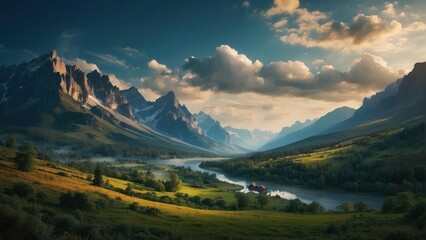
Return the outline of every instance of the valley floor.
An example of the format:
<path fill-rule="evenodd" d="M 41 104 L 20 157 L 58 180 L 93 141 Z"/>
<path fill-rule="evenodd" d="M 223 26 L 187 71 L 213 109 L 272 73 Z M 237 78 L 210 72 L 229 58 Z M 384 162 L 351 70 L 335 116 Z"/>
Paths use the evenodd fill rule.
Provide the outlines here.
<path fill-rule="evenodd" d="M 136 234 L 139 228 L 150 229 L 153 239 L 291 239 L 328 239 L 332 238 L 341 239 L 380 239 L 396 230 L 406 232 L 416 232 L 416 227 L 405 223 L 401 214 L 384 214 L 376 212 L 356 213 L 346 213 L 294 214 L 270 210 L 251 210 L 231 211 L 198 209 L 149 201 L 133 197 L 103 188 L 93 186 L 90 181 L 86 180 L 87 174 L 60 164 L 38 160 L 33 172 L 22 172 L 17 170 L 11 160 L 2 158 L 0 162 L 0 192 L 3 192 L 18 182 L 23 182 L 32 185 L 37 192 L 42 192 L 47 196 L 44 200 L 36 201 L 43 212 L 54 212 L 54 215 L 63 215 L 72 214 L 58 207 L 60 194 L 69 191 L 87 192 L 96 203 L 100 198 L 107 202 L 107 207 L 94 210 L 81 211 L 81 215 L 76 224 L 84 224 L 89 225 L 101 232 L 120 232 L 122 227 L 128 230 L 120 236 L 127 234 Z M 157 208 L 161 214 L 151 216 L 140 210 L 131 210 L 128 206 L 135 202 L 142 208 Z M 122 186 L 128 185 L 126 181 L 107 177 L 113 185 Z M 63 234 L 56 230 L 55 234 Z M 46 216 L 47 222 L 51 222 Z M 169 234 L 161 234 L 162 231 Z M 161 233 L 155 235 L 156 231 Z"/>

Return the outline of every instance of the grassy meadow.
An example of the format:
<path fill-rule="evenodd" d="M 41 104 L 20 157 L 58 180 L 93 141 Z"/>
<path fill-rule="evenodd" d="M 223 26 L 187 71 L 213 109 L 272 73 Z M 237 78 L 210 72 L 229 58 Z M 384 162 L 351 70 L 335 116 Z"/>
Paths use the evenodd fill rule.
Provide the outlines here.
<path fill-rule="evenodd" d="M 307 239 L 380 239 L 395 230 L 409 232 L 416 232 L 415 225 L 406 223 L 401 214 L 384 214 L 374 211 L 359 213 L 342 213 L 328 212 L 316 214 L 304 214 L 286 213 L 280 210 L 286 204 L 285 200 L 272 197 L 264 209 L 238 210 L 240 211 L 199 209 L 150 201 L 130 196 L 104 188 L 93 186 L 91 181 L 87 180 L 87 174 L 58 163 L 41 160 L 36 160 L 35 170 L 28 172 L 22 172 L 17 170 L 12 160 L 15 151 L 1 146 L 0 165 L 0 193 L 12 187 L 17 183 L 28 183 L 41 195 L 46 196 L 41 200 L 28 200 L 36 204 L 42 213 L 47 212 L 54 216 L 61 215 L 70 215 L 77 227 L 84 223 L 101 234 L 112 229 L 118 235 L 114 235 L 116 239 L 128 239 L 124 236 L 137 236 L 139 230 L 153 239 L 285 239 L 290 238 Z M 86 192 L 93 203 L 104 202 L 102 207 L 90 210 L 79 211 L 79 217 L 74 217 L 73 213 L 60 207 L 58 200 L 61 194 L 68 191 Z M 178 192 L 205 197 L 225 199 L 229 205 L 235 203 L 234 192 L 238 187 L 223 183 L 214 187 L 202 188 L 195 188 L 184 182 L 182 186 Z M 138 187 L 137 183 L 110 177 L 103 177 L 117 188 L 125 188 L 130 183 L 135 191 L 145 192 L 154 190 Z M 147 214 L 142 209 L 154 208 L 160 211 L 154 215 Z M 158 196 L 167 195 L 173 197 L 174 193 L 157 192 Z M 78 238 L 67 239 L 91 239 L 80 234 Z M 249 198 L 252 203 L 256 201 L 253 193 Z M 129 208 L 133 203 L 137 203 L 137 208 Z M 49 217 L 43 215 L 42 219 L 49 221 Z M 144 167 L 136 164 L 129 167 Z M 55 230 L 56 235 L 64 233 Z M 70 228 L 69 232 L 77 231 Z"/>

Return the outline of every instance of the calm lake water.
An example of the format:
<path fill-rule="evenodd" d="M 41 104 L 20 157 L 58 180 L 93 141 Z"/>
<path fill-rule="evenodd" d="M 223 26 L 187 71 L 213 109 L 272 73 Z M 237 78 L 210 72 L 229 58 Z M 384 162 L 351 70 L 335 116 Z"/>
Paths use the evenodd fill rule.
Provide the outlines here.
<path fill-rule="evenodd" d="M 257 185 L 263 185 L 269 188 L 269 195 L 273 196 L 277 195 L 286 199 L 293 199 L 298 198 L 304 202 L 309 203 L 313 201 L 319 201 L 327 210 L 336 210 L 336 206 L 345 201 L 353 202 L 361 201 L 365 202 L 369 208 L 380 209 L 385 199 L 385 196 L 357 193 L 351 193 L 340 191 L 320 190 L 282 184 L 272 183 L 260 181 L 256 181 Z M 241 186 L 243 187 L 242 192 L 248 192 L 246 186 L 253 182 L 253 179 L 249 179 L 229 177 L 222 173 L 210 170 L 204 169 L 200 167 L 201 162 L 206 161 L 221 161 L 227 159 L 219 158 L 191 158 L 189 159 L 152 160 L 143 162 L 155 165 L 168 165 L 189 167 L 193 170 L 215 174 L 218 180 Z"/>

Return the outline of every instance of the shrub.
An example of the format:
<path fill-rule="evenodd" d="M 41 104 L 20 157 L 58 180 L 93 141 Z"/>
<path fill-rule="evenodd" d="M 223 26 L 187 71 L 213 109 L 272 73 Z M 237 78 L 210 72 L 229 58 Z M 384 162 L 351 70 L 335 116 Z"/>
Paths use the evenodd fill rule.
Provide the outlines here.
<path fill-rule="evenodd" d="M 99 164 L 98 164 L 95 170 L 94 175 L 93 181 L 93 185 L 98 186 L 102 186 L 103 182 L 102 171 Z"/>
<path fill-rule="evenodd" d="M 390 197 L 386 199 L 382 206 L 382 212 L 387 212 L 402 213 L 407 212 L 411 209 L 413 208 L 416 203 L 416 201 L 414 195 L 410 192 L 401 192 L 396 195 L 397 196 Z"/>
<path fill-rule="evenodd" d="M 319 213 L 320 212 L 324 211 L 324 207 L 318 202 L 316 201 L 314 201 L 310 203 L 307 208 L 308 212 L 315 214 Z"/>
<path fill-rule="evenodd" d="M 353 206 L 351 202 L 342 202 L 341 204 L 336 207 L 339 210 L 345 213 L 347 213 L 353 210 Z"/>
<path fill-rule="evenodd" d="M 161 213 L 160 209 L 152 207 L 150 207 L 146 208 L 143 212 L 144 214 L 152 216 L 160 216 L 161 214 Z"/>
<path fill-rule="evenodd" d="M 34 187 L 33 189 L 32 185 L 25 183 L 15 183 L 12 188 L 13 189 L 7 189 L 6 192 L 10 195 L 16 195 L 21 198 L 28 198 L 33 196 L 35 192 Z"/>
<path fill-rule="evenodd" d="M 215 201 L 213 199 L 209 198 L 206 198 L 202 200 L 202 204 L 207 206 L 209 207 L 213 207 L 215 205 Z"/>
<path fill-rule="evenodd" d="M 17 149 L 19 150 L 14 159 L 14 161 L 18 169 L 22 171 L 28 172 L 33 170 L 35 164 L 35 160 L 33 159 L 38 155 L 37 150 L 32 143 L 28 142 L 26 142 Z"/>
<path fill-rule="evenodd" d="M 69 177 L 69 175 L 65 172 L 58 172 L 57 174 L 60 176 Z"/>
<path fill-rule="evenodd" d="M 249 199 L 247 195 L 243 193 L 239 192 L 238 192 L 234 194 L 235 199 L 236 197 L 237 203 L 237 208 L 240 209 L 244 209 L 248 207 L 249 203 Z"/>
<path fill-rule="evenodd" d="M 74 228 L 77 224 L 77 220 L 73 217 L 69 215 L 58 215 L 60 216 L 56 216 L 51 219 L 50 220 L 51 224 L 55 226 L 55 231 L 58 233 L 68 232 L 72 232 Z"/>
<path fill-rule="evenodd" d="M 0 221 L 1 237 L 4 239 L 33 239 L 37 240 L 52 239 L 53 227 L 45 223 L 41 220 L 40 216 L 36 215 L 31 215 L 24 211 L 19 207 L 16 206 L 12 207 L 8 205 L 0 204 Z"/>
<path fill-rule="evenodd" d="M 133 202 L 133 203 L 129 205 L 129 209 L 133 211 L 137 211 L 139 207 L 139 204 L 137 202 Z"/>
<path fill-rule="evenodd" d="M 368 208 L 368 207 L 364 202 L 360 201 L 353 204 L 355 205 L 353 206 L 355 210 L 355 211 L 359 212 L 363 212 L 367 210 Z"/>
<path fill-rule="evenodd" d="M 42 201 L 46 200 L 47 198 L 47 194 L 44 192 L 39 191 L 39 192 L 36 193 L 36 196 L 37 200 Z"/>
<path fill-rule="evenodd" d="M 59 205 L 64 208 L 73 209 L 88 210 L 93 209 L 93 205 L 89 198 L 88 194 L 80 192 L 69 192 L 65 193 L 62 193 L 60 197 L 59 198 L 60 202 Z"/>
<path fill-rule="evenodd" d="M 222 199 L 218 199 L 217 201 L 216 199 L 216 205 L 221 208 L 224 209 L 226 208 L 226 201 Z"/>

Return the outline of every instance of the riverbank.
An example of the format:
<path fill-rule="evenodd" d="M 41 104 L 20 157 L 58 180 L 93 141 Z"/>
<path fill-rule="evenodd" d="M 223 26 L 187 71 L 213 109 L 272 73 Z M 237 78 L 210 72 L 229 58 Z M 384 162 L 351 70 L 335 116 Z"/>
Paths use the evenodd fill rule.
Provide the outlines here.
<path fill-rule="evenodd" d="M 162 165 L 168 165 L 189 167 L 194 170 L 216 175 L 217 179 L 221 181 L 245 187 L 253 181 L 260 185 L 268 186 L 270 195 L 272 193 L 279 196 L 287 197 L 288 199 L 299 198 L 302 202 L 309 203 L 313 201 L 317 201 L 327 210 L 336 210 L 336 207 L 343 202 L 356 202 L 361 201 L 367 204 L 370 209 L 380 209 L 386 197 L 360 193 L 352 193 L 335 190 L 314 189 L 310 189 L 298 186 L 293 186 L 271 182 L 263 181 L 255 179 L 250 179 L 233 177 L 211 168 L 207 169 L 200 167 L 200 163 L 208 161 L 213 161 L 213 159 L 205 158 L 191 158 L 189 159 L 173 159 L 157 161 L 152 161 L 146 162 L 147 164 Z"/>

